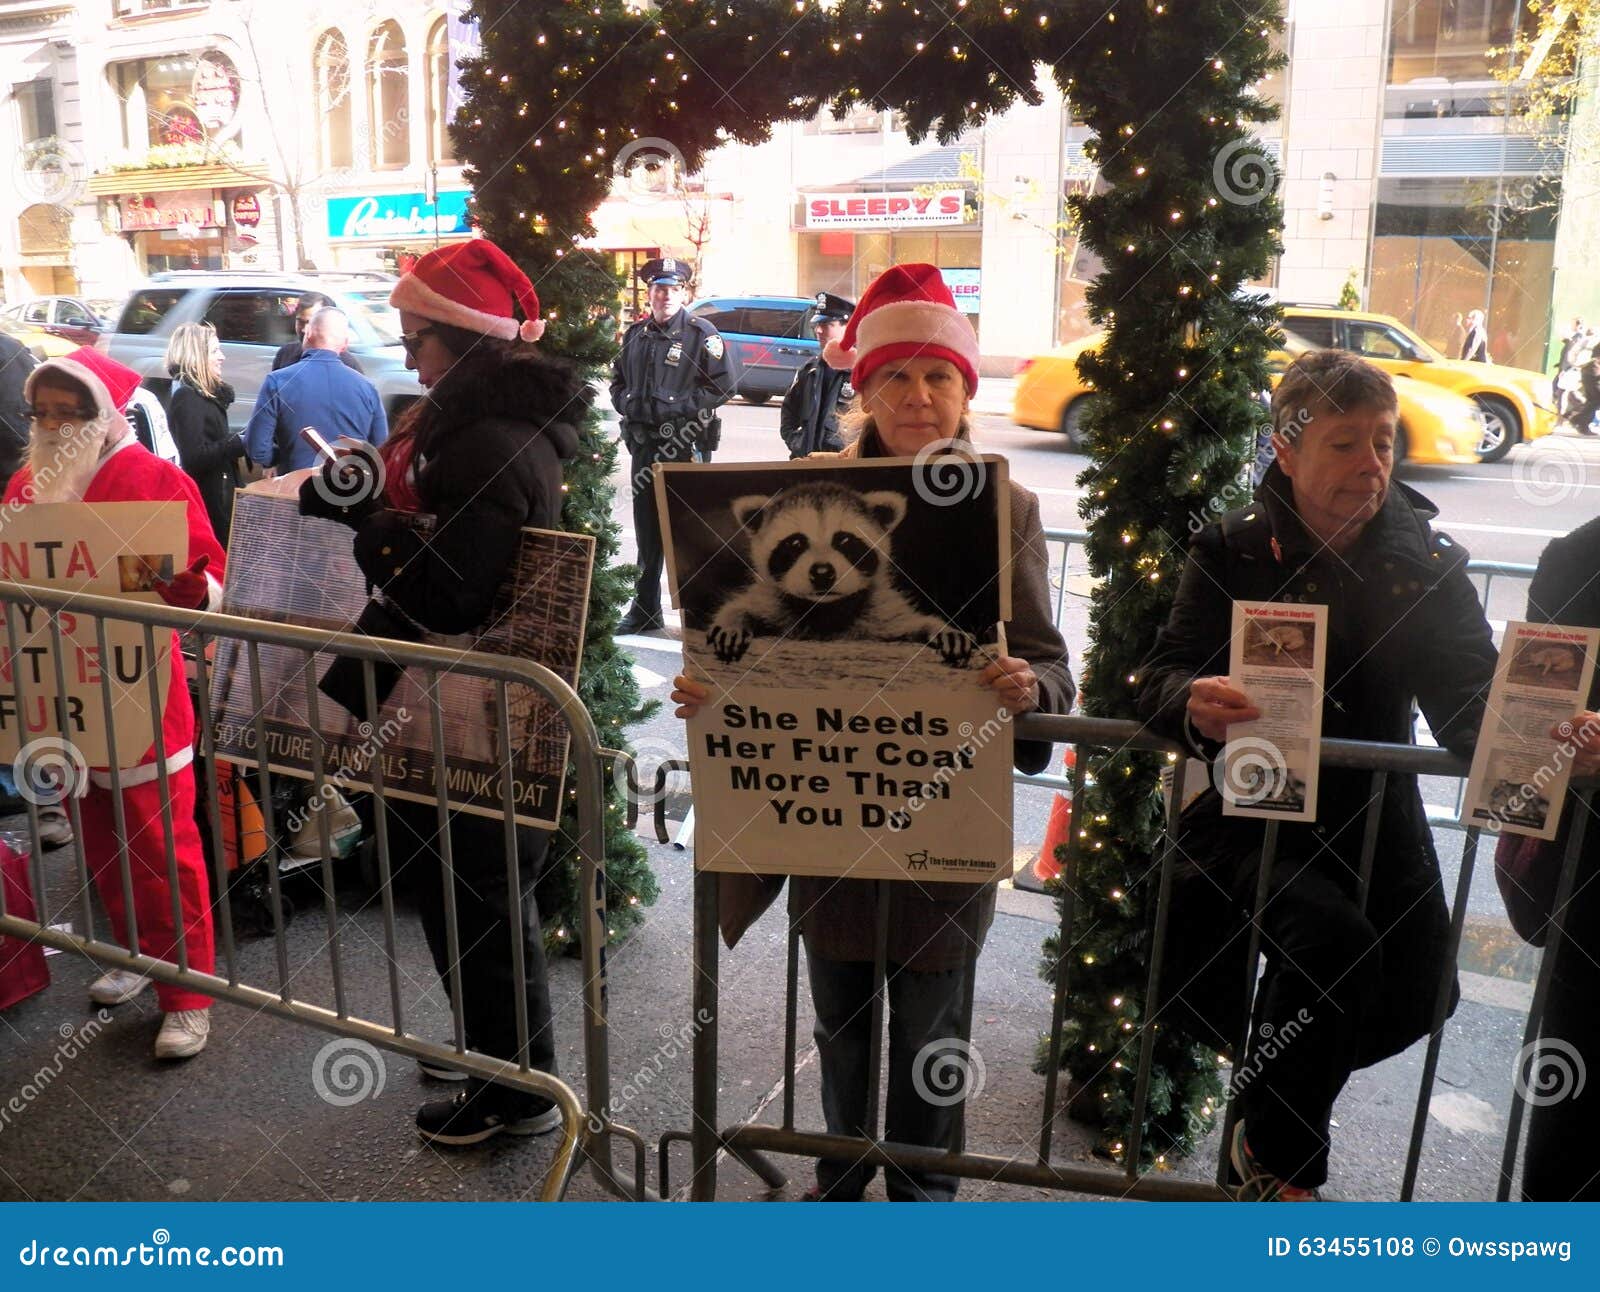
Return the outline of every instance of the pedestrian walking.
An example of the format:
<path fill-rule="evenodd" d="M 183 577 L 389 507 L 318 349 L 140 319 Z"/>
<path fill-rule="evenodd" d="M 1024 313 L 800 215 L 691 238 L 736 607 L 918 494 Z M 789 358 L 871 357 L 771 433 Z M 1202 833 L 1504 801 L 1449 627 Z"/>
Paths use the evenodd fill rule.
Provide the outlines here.
<path fill-rule="evenodd" d="M 1463 334 L 1459 358 L 1466 361 L 1491 362 L 1485 312 L 1480 309 L 1475 309 L 1467 313 L 1464 324 L 1457 315 L 1457 324 Z"/>
<path fill-rule="evenodd" d="M 275 354 L 271 370 L 275 372 L 298 362 L 304 353 L 304 334 L 313 315 L 321 308 L 337 308 L 337 303 L 331 298 L 323 294 L 314 292 L 303 295 L 298 300 L 294 317 L 296 339 L 281 346 Z M 347 351 L 341 351 L 339 357 L 342 364 L 357 373 L 365 373 L 361 363 Z"/>
<path fill-rule="evenodd" d="M 629 326 L 613 366 L 611 401 L 622 420 L 621 436 L 629 451 L 638 572 L 633 603 L 617 627 L 622 634 L 657 631 L 662 625 L 660 585 L 664 562 L 652 468 L 658 462 L 708 461 L 720 437 L 720 422 L 714 412 L 733 395 L 733 375 L 723 339 L 711 323 L 688 313 L 684 306 L 691 267 L 680 259 L 660 258 L 641 266 L 639 276 L 648 286 L 650 316 Z"/>
<path fill-rule="evenodd" d="M 119 858 L 125 848 L 138 937 L 128 948 L 166 962 L 178 962 L 179 924 L 190 970 L 209 975 L 215 964 L 208 875 L 195 815 L 194 746 L 195 722 L 176 631 L 169 633 L 170 674 L 161 723 L 166 784 L 162 786 L 153 745 L 135 765 L 118 769 L 121 811 L 113 801 L 110 768 L 91 768 L 80 808 L 84 859 L 116 934 L 128 939 L 128 912 Z M 9 481 L 3 501 L 12 506 L 59 502 L 179 502 L 185 504 L 188 533 L 185 570 L 152 586 L 171 606 L 214 609 L 220 604 L 224 556 L 193 481 L 181 469 L 154 456 L 138 443 L 122 411 L 140 380 L 138 374 L 90 348 L 36 367 L 26 383 L 31 409 L 29 460 Z M 156 991 L 163 1018 L 153 1049 L 158 1059 L 190 1058 L 205 1047 L 210 1032 L 210 997 L 161 982 Z M 129 1002 L 150 986 L 150 979 L 131 971 L 112 969 L 90 985 L 90 998 L 105 1006 Z M 163 823 L 163 807 L 170 808 L 171 834 Z"/>
<path fill-rule="evenodd" d="M 1467 552 L 1430 527 L 1437 511 L 1423 496 L 1391 480 L 1398 399 L 1390 376 L 1355 355 L 1329 349 L 1305 354 L 1287 369 L 1272 399 L 1278 453 L 1252 503 L 1205 527 L 1195 539 L 1167 622 L 1138 674 L 1138 707 L 1150 728 L 1187 743 L 1198 757 L 1214 760 L 1232 725 L 1261 715 L 1227 676 L 1233 605 L 1240 601 L 1311 602 L 1329 607 L 1323 737 L 1413 744 L 1413 711 L 1419 705 L 1440 745 L 1469 758 L 1483 717 L 1496 657 L 1491 631 L 1466 570 Z M 1448 959 L 1449 920 L 1430 831 L 1415 776 L 1391 773 L 1384 785 L 1371 886 L 1363 901 L 1359 879 L 1372 782 L 1368 772 L 1323 769 L 1314 823 L 1281 823 L 1258 929 L 1268 964 L 1256 1005 L 1261 1025 L 1235 1070 L 1250 1073 L 1230 1151 L 1243 1200 L 1310 1200 L 1328 1176 L 1332 1104 L 1353 1072 L 1399 1053 L 1429 1031 Z M 1174 1018 L 1219 1049 L 1235 1048 L 1248 1016 L 1246 961 L 1264 848 L 1263 821 L 1224 815 L 1220 794 L 1209 788 L 1181 816 L 1177 846 L 1184 863 L 1174 891 L 1162 998 Z M 1268 1045 L 1274 1034 L 1292 1038 L 1292 1045 Z"/>
<path fill-rule="evenodd" d="M 826 363 L 819 350 L 818 356 L 802 365 L 783 401 L 780 413 L 780 434 L 793 460 L 820 451 L 838 452 L 844 447 L 839 428 L 839 418 L 855 394 L 847 373 Z M 841 339 L 855 304 L 833 293 L 818 293 L 812 327 L 821 348 Z"/>
<path fill-rule="evenodd" d="M 241 482 L 240 459 L 246 455 L 244 441 L 229 427 L 228 410 L 235 398 L 233 388 L 222 380 L 224 357 L 214 327 L 205 323 L 187 323 L 175 328 L 165 353 L 167 368 L 174 381 L 168 427 L 179 453 L 181 466 L 195 482 L 218 541 L 226 548 L 230 534 L 234 495 Z"/>
<path fill-rule="evenodd" d="M 349 343 L 348 319 L 342 311 L 325 307 L 314 313 L 304 335 L 304 352 L 298 362 L 269 374 L 263 383 L 244 435 L 251 461 L 286 472 L 318 465 L 318 451 L 300 436 L 301 428 L 313 427 L 329 442 L 342 438 L 380 447 L 388 437 L 387 419 L 373 383 L 339 364 L 339 357 Z"/>
<path fill-rule="evenodd" d="M 1576 368 L 1579 380 L 1578 401 L 1572 409 L 1567 419 L 1578 434 L 1585 436 L 1597 435 L 1592 423 L 1600 411 L 1600 345 L 1593 345 Z"/>
<path fill-rule="evenodd" d="M 381 637 L 464 633 L 482 626 L 517 554 L 523 527 L 558 528 L 562 520 L 562 463 L 573 455 L 590 396 L 581 375 L 532 346 L 542 333 L 538 297 L 526 276 L 496 244 L 477 239 L 429 252 L 398 282 L 390 298 L 400 315 L 408 368 L 415 370 L 426 395 L 408 408 L 382 452 L 385 491 L 339 506 L 340 486 L 306 478 L 299 492 L 301 511 L 352 525 L 356 560 L 378 595 L 356 626 Z M 557 1065 L 543 939 L 533 890 L 548 851 L 549 833 L 524 827 L 516 830 L 517 880 L 508 880 L 503 821 L 455 811 L 448 817 L 460 959 L 451 963 L 443 891 L 445 881 L 436 805 L 391 802 L 387 807 L 398 869 L 415 885 L 427 940 L 442 981 L 460 972 L 466 1045 L 485 1054 L 518 1062 L 517 996 L 526 1004 L 529 1066 L 554 1075 Z M 425 1103 L 415 1116 L 419 1133 L 434 1144 L 467 1145 L 501 1134 L 540 1135 L 560 1125 L 560 1110 L 549 1100 L 474 1078 L 456 1098 Z M 523 971 L 520 982 L 514 975 L 512 910 L 521 909 Z M 436 517 L 427 534 L 407 522 L 406 514 L 421 511 Z M 424 1064 L 430 1076 L 459 1075 Z"/>
<path fill-rule="evenodd" d="M 823 358 L 850 366 L 850 381 L 861 392 L 858 434 L 839 460 L 916 456 L 959 441 L 962 458 L 971 456 L 970 400 L 977 387 L 978 339 L 932 264 L 892 266 L 869 286 L 842 337 L 828 346 Z M 942 1045 L 958 1051 L 966 1042 L 965 987 L 994 916 L 997 884 L 892 883 L 888 919 L 889 1064 L 884 1139 L 912 1145 L 954 1148 L 963 1102 L 920 1089 L 916 1061 Z M 867 1123 L 870 1045 L 878 885 L 871 880 L 792 876 L 794 909 L 800 911 L 816 1022 L 824 1119 L 832 1135 L 877 1138 Z M 1054 624 L 1038 498 L 1013 480 L 1010 484 L 1012 617 L 1006 626 L 1007 653 L 989 665 L 982 677 L 1006 713 L 1070 713 L 1076 692 L 1063 639 Z M 765 876 L 722 875 L 719 921 L 730 947 L 774 899 L 782 885 Z M 814 1200 L 858 1201 L 877 1168 L 862 1160 L 824 1159 L 818 1162 Z M 942 1172 L 887 1168 L 886 1183 L 890 1200 L 953 1201 L 959 1181 Z M 691 717 L 710 696 L 705 684 L 680 675 L 671 694 L 679 717 Z M 1034 774 L 1049 765 L 1050 744 L 1018 740 L 1013 758 L 1018 769 Z"/>

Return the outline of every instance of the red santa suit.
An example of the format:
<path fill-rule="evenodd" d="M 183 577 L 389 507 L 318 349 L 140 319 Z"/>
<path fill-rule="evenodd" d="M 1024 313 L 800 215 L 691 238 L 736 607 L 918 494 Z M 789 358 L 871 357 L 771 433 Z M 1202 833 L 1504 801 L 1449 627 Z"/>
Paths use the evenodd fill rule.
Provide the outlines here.
<path fill-rule="evenodd" d="M 120 412 L 138 385 L 137 374 L 93 351 L 82 351 L 41 364 L 28 378 L 24 393 L 31 402 L 39 375 L 54 368 L 86 388 L 111 426 L 97 466 L 78 497 L 55 496 L 53 501 L 112 502 L 183 502 L 187 509 L 189 566 L 207 556 L 208 610 L 219 606 L 225 557 L 194 483 L 182 469 L 158 458 L 138 443 Z M 192 766 L 196 729 L 176 632 L 171 633 L 169 683 L 161 725 L 171 807 L 172 837 L 189 969 L 210 974 L 214 967 L 214 942 L 208 878 L 195 813 L 195 785 Z M 155 744 L 135 766 L 119 770 L 139 946 L 143 954 L 176 964 L 179 958 L 169 879 Z M 127 918 L 109 769 L 91 769 L 81 805 L 82 852 L 117 936 L 127 942 Z M 208 1008 L 212 998 L 157 982 L 158 1001 L 164 1013 Z M 11 478 L 4 495 L 5 503 L 35 502 L 32 467 L 26 464 Z"/>

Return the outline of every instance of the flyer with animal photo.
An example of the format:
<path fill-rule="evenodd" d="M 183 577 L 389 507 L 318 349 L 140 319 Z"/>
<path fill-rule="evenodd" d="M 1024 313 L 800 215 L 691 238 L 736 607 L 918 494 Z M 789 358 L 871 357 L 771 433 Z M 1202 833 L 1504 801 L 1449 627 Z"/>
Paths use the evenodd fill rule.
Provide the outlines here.
<path fill-rule="evenodd" d="M 1294 603 L 1235 601 L 1233 607 L 1229 678 L 1233 686 L 1247 695 L 1262 716 L 1254 722 L 1231 724 L 1223 751 L 1221 788 L 1224 815 L 1307 822 L 1316 817 L 1327 636 L 1327 606 Z"/>
<path fill-rule="evenodd" d="M 1506 631 L 1475 752 L 1464 801 L 1462 824 L 1550 840 L 1555 837 L 1576 751 L 1569 739 L 1550 735 L 1551 730 L 1584 709 L 1590 690 L 1600 629 L 1511 621 Z"/>
<path fill-rule="evenodd" d="M 950 455 L 927 459 L 801 461 L 787 464 L 673 464 L 657 467 L 656 485 L 672 599 L 682 612 L 685 670 L 712 686 L 712 697 L 686 726 L 695 801 L 695 864 L 713 870 L 982 883 L 1011 873 L 1013 725 L 980 675 L 1005 649 L 1002 623 L 1010 616 L 1010 486 L 1003 458 Z"/>

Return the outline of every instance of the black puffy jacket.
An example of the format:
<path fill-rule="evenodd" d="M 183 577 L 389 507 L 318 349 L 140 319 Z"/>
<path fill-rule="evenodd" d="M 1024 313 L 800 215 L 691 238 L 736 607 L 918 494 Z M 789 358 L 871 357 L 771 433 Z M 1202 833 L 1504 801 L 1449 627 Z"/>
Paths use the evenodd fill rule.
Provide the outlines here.
<path fill-rule="evenodd" d="M 514 357 L 488 352 L 463 357 L 429 393 L 431 417 L 418 439 L 416 481 L 422 510 L 437 517 L 435 527 L 425 539 L 396 512 L 377 511 L 358 526 L 354 551 L 363 573 L 413 620 L 433 632 L 455 635 L 481 626 L 517 552 L 522 528 L 559 528 L 562 506 L 562 463 L 576 451 L 579 425 L 588 409 L 589 391 L 568 366 L 534 355 Z"/>

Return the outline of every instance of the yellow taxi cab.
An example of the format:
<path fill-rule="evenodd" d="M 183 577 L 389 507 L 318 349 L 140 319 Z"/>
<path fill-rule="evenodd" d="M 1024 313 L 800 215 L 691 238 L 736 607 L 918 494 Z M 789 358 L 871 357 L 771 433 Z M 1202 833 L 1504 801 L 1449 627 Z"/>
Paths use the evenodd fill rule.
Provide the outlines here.
<path fill-rule="evenodd" d="M 1474 400 L 1402 374 L 1396 381 L 1400 437 L 1394 461 L 1423 465 L 1471 465 L 1480 462 L 1479 446 L 1487 436 L 1485 415 Z M 1024 362 L 1018 374 L 1013 403 L 1013 420 L 1022 426 L 1062 432 L 1071 450 L 1083 451 L 1083 420 L 1093 397 L 1093 388 L 1078 374 L 1077 357 L 1100 344 L 1102 333 L 1095 333 Z M 1269 363 L 1276 373 L 1310 347 L 1291 333 L 1284 346 L 1270 356 Z"/>
<path fill-rule="evenodd" d="M 36 360 L 42 361 L 69 353 L 78 348 L 75 344 L 66 342 L 38 327 L 22 323 L 9 318 L 0 317 L 0 330 L 17 341 L 32 353 Z"/>
<path fill-rule="evenodd" d="M 1283 327 L 1311 347 L 1338 347 L 1354 352 L 1395 376 L 1406 376 L 1475 400 L 1484 415 L 1484 436 L 1479 448 L 1480 459 L 1487 462 L 1500 461 L 1519 441 L 1531 441 L 1552 433 L 1558 420 L 1548 375 L 1531 370 L 1446 357 L 1397 319 L 1378 313 L 1341 311 L 1330 307 L 1284 304 Z"/>

